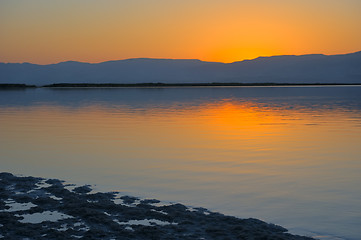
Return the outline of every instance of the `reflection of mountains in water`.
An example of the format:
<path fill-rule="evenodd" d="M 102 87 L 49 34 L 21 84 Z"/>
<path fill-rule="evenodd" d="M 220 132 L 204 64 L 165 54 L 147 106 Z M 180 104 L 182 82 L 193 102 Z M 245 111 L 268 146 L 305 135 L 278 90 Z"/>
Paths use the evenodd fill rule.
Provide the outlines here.
<path fill-rule="evenodd" d="M 272 87 L 181 87 L 159 88 L 25 88 L 21 90 L 0 90 L 0 107 L 23 106 L 54 105 L 69 107 L 86 107 L 92 105 L 99 105 L 112 108 L 120 106 L 134 109 L 157 108 L 177 108 L 190 107 L 208 104 L 217 104 L 223 102 L 231 102 L 236 104 L 240 104 L 250 102 L 259 106 L 265 106 L 290 109 L 291 108 L 318 109 L 330 109 L 361 110 L 361 86 L 276 86 Z"/>
<path fill-rule="evenodd" d="M 44 65 L 25 63 L 0 63 L 0 83 L 21 83 L 43 85 L 57 83 L 142 83 L 146 82 L 159 83 L 205 83 L 218 82 L 265 83 L 269 82 L 276 83 L 361 83 L 361 52 L 348 54 L 327 56 L 318 54 L 295 56 L 282 56 L 264 57 L 232 63 L 204 62 L 199 60 L 171 59 L 149 59 L 143 58 L 104 62 L 95 64 L 70 61 L 56 64 Z"/>

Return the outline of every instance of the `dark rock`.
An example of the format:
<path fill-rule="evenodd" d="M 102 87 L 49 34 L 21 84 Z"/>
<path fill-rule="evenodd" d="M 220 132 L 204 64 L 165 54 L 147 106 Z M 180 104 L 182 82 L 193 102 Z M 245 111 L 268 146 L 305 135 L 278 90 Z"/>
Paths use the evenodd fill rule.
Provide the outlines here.
<path fill-rule="evenodd" d="M 36 184 L 45 179 L 29 177 L 18 177 L 8 173 L 0 173 L 0 232 L 5 239 L 103 239 L 107 240 L 114 239 L 134 239 L 138 240 L 157 239 L 177 240 L 198 239 L 255 239 L 259 240 L 264 239 L 304 240 L 312 238 L 290 235 L 285 228 L 272 224 L 268 224 L 257 219 L 242 219 L 211 212 L 204 208 L 195 208 L 196 211 L 189 211 L 187 207 L 181 204 L 175 204 L 159 207 L 151 205 L 161 201 L 153 199 L 147 199 L 141 200 L 135 197 L 127 196 L 120 197 L 126 205 L 113 203 L 116 192 L 88 194 L 92 190 L 88 185 L 77 187 L 72 191 L 65 189 L 62 181 L 55 179 L 44 180 L 52 186 L 39 189 Z M 38 224 L 24 223 L 19 222 L 22 214 L 40 213 L 44 211 L 56 211 L 73 217 L 54 222 L 46 221 Z M 8 198 L 20 203 L 32 203 L 36 206 L 26 210 L 14 212 L 5 212 L 4 210 L 10 208 L 4 203 Z M 163 225 L 151 224 L 151 226 L 137 225 L 126 225 L 129 220 L 143 220 L 152 219 L 170 223 Z M 49 195 L 54 195 L 62 199 L 61 201 L 52 199 Z M 136 201 L 141 202 L 135 206 Z"/>
<path fill-rule="evenodd" d="M 140 200 L 138 198 L 129 196 L 122 196 L 121 198 L 125 204 L 133 204 L 136 200 Z"/>
<path fill-rule="evenodd" d="M 90 185 L 84 185 L 86 186 L 77 187 L 73 190 L 74 192 L 84 194 L 91 192 L 93 190 L 88 186 Z"/>

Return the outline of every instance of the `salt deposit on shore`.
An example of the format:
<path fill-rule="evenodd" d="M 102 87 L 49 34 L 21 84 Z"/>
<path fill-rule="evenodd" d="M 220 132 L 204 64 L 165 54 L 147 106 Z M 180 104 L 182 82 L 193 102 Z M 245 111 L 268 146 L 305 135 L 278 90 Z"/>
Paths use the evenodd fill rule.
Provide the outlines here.
<path fill-rule="evenodd" d="M 190 208 L 180 204 L 162 204 L 156 199 L 140 199 L 129 196 L 121 196 L 118 192 L 100 193 L 94 193 L 89 186 L 69 187 L 62 181 L 55 179 L 46 179 L 30 177 L 18 177 L 8 173 L 0 173 L 0 238 L 5 239 L 133 239 L 261 239 L 305 240 L 310 238 L 288 234 L 285 228 L 272 224 L 268 224 L 256 219 L 241 219 L 209 211 L 203 208 Z"/>

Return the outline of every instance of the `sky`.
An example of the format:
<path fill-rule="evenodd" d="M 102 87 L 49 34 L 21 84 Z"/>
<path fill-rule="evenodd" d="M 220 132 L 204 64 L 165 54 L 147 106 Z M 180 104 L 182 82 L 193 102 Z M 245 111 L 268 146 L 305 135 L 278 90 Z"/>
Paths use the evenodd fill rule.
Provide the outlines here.
<path fill-rule="evenodd" d="M 341 54 L 361 51 L 361 0 L 355 0 L 75 0 L 0 0 L 0 62 L 28 62 L 40 64 L 47 64 L 65 61 L 99 62 L 141 57 L 162 58 L 200 59 L 205 61 L 232 62 L 264 56 L 293 54 L 298 55 L 315 53 L 330 54 Z"/>

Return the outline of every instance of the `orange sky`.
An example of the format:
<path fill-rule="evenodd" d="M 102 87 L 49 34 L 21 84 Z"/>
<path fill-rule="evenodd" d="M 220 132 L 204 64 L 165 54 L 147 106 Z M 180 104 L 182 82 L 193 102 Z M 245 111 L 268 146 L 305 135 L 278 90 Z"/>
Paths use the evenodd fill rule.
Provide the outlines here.
<path fill-rule="evenodd" d="M 361 0 L 355 0 L 247 0 L 132 0 L 51 0 L 18 0 L 0 1 L 0 62 L 29 62 L 43 64 L 53 63 L 70 60 L 93 62 L 141 57 L 162 58 L 195 58 L 207 61 L 230 62 L 270 55 L 321 53 L 328 54 L 337 54 L 361 51 Z"/>

